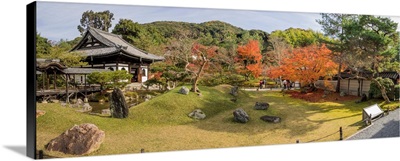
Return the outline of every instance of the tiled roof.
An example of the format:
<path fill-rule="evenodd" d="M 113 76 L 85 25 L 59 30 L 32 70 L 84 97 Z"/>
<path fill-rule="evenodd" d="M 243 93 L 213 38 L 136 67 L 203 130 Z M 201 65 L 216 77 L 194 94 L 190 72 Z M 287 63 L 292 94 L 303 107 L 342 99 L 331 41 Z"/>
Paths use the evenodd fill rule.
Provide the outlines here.
<path fill-rule="evenodd" d="M 129 43 L 124 40 L 123 40 L 121 36 L 110 33 L 97 29 L 90 27 L 89 27 L 84 35 L 88 34 L 92 35 L 95 38 L 102 43 L 108 47 L 103 48 L 87 49 L 82 50 L 82 49 L 76 50 L 84 52 L 88 56 L 99 56 L 117 53 L 120 51 L 127 54 L 127 55 L 136 57 L 144 59 L 150 61 L 160 61 L 164 60 L 164 57 L 155 55 L 141 50 L 135 47 Z M 74 47 L 73 52 L 75 49 Z"/>
<path fill-rule="evenodd" d="M 89 49 L 84 49 L 78 50 L 82 52 L 88 56 L 97 56 L 106 55 L 119 52 L 121 50 L 114 47 L 105 47 L 107 48 L 103 48 Z"/>
<path fill-rule="evenodd" d="M 66 74 L 89 74 L 95 72 L 102 72 L 109 71 L 111 70 L 104 69 L 88 68 L 66 68 L 68 69 L 64 69 L 63 72 Z"/>
<path fill-rule="evenodd" d="M 399 77 L 399 73 L 395 72 L 380 72 L 379 75 L 379 77 L 386 78 L 394 79 L 398 79 Z M 357 76 L 349 72 L 343 72 L 342 71 L 341 76 L 343 79 L 350 78 L 355 78 L 353 77 Z M 360 77 L 368 78 L 372 77 L 373 73 L 371 72 L 362 72 L 364 73 L 360 73 Z M 373 76 L 376 77 L 376 76 L 377 75 Z"/>
<path fill-rule="evenodd" d="M 399 77 L 399 73 L 395 72 L 381 72 L 380 74 L 379 72 L 379 77 L 386 78 L 394 79 L 398 79 Z"/>

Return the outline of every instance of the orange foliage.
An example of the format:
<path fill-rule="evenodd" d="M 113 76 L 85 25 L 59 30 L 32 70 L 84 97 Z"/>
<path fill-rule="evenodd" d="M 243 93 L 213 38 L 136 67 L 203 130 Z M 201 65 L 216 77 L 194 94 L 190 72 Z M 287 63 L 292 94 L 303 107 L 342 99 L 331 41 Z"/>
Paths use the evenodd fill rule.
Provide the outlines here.
<path fill-rule="evenodd" d="M 285 52 L 288 57 L 283 59 L 281 65 L 276 67 L 271 67 L 268 71 L 268 76 L 272 78 L 277 78 L 281 76 L 285 79 L 296 81 L 300 81 L 301 84 L 306 83 L 310 83 L 314 81 L 319 79 L 320 76 L 331 76 L 336 73 L 338 65 L 331 60 L 331 56 L 332 52 L 323 44 L 320 46 L 316 45 L 312 45 L 292 50 L 292 52 Z"/>
<path fill-rule="evenodd" d="M 262 57 L 259 46 L 259 42 L 255 40 L 250 40 L 246 45 L 240 46 L 238 47 L 237 52 L 238 50 L 238 55 L 235 60 L 235 61 L 239 63 L 239 68 L 236 70 L 241 74 L 243 74 L 247 76 L 250 74 L 257 78 L 261 73 L 262 72 L 261 59 Z"/>

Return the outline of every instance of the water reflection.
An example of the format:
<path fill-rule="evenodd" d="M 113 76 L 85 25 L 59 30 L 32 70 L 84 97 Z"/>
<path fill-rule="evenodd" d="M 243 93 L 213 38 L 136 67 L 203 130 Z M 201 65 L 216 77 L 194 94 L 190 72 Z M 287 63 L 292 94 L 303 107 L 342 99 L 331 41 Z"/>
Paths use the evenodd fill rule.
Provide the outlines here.
<path fill-rule="evenodd" d="M 98 102 L 89 102 L 89 104 L 92 108 L 92 112 L 95 113 L 102 113 L 100 112 L 104 109 L 109 109 L 109 102 L 100 103 Z"/>

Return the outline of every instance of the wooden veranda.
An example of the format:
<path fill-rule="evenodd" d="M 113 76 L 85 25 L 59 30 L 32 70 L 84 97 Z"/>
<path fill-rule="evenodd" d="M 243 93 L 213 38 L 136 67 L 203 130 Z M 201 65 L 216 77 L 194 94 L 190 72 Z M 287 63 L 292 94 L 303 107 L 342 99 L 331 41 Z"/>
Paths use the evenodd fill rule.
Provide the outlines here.
<path fill-rule="evenodd" d="M 87 75 L 94 72 L 104 72 L 109 70 L 104 69 L 84 68 L 68 68 L 63 65 L 59 63 L 59 60 L 51 60 L 37 59 L 37 74 L 42 76 L 41 82 L 37 81 L 37 88 L 40 82 L 42 84 L 41 89 L 36 90 L 36 97 L 53 96 L 66 96 L 66 102 L 69 102 L 69 98 L 70 94 L 79 93 L 86 95 L 94 92 L 98 92 L 101 90 L 99 85 L 95 85 L 87 83 Z M 65 88 L 61 88 L 57 87 L 57 77 L 63 77 L 64 81 Z M 53 78 L 53 89 L 50 89 L 50 76 L 54 77 Z M 80 77 L 80 80 L 76 80 L 77 76 Z"/>

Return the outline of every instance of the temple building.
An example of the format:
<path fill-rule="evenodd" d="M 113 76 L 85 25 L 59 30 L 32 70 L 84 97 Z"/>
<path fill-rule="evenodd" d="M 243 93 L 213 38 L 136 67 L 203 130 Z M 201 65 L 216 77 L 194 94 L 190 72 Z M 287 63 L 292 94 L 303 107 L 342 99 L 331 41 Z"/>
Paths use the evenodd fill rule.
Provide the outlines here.
<path fill-rule="evenodd" d="M 126 70 L 133 75 L 131 82 L 146 82 L 149 78 L 149 67 L 151 63 L 164 60 L 164 57 L 159 56 L 146 52 L 135 47 L 129 43 L 123 40 L 122 36 L 110 33 L 97 29 L 90 27 L 89 26 L 80 42 L 70 51 L 73 52 L 79 52 L 83 53 L 86 57 L 86 61 L 89 65 L 81 67 L 84 68 L 91 68 L 115 70 Z"/>

